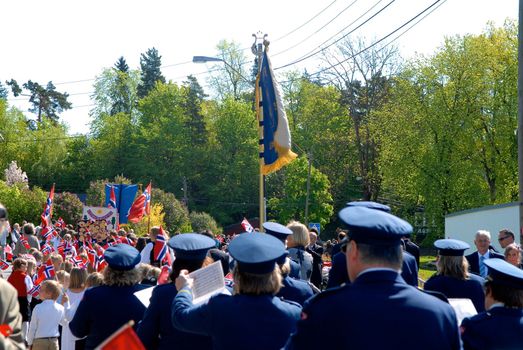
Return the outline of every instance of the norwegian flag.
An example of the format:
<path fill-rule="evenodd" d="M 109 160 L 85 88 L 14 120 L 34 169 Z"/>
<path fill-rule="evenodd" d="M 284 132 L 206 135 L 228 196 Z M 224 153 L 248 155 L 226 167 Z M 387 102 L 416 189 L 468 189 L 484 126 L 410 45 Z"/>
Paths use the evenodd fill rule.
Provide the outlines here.
<path fill-rule="evenodd" d="M 44 238 L 45 238 L 46 242 L 50 240 L 57 234 L 53 226 L 51 225 L 50 225 L 43 228 L 42 229 L 40 233 Z"/>
<path fill-rule="evenodd" d="M 158 278 L 157 283 L 159 285 L 165 284 L 168 282 L 169 274 L 169 267 L 165 265 L 163 267 L 162 265 L 161 271 Z"/>
<path fill-rule="evenodd" d="M 63 229 L 64 228 L 66 227 L 66 223 L 65 222 L 62 218 L 63 217 L 58 217 L 60 218 L 56 221 L 55 226 L 56 226 Z"/>
<path fill-rule="evenodd" d="M 138 223 L 142 219 L 144 215 L 150 215 L 151 187 L 151 183 L 149 183 L 144 192 L 140 196 L 136 198 L 128 212 L 128 221 L 132 223 Z"/>
<path fill-rule="evenodd" d="M 246 218 L 244 218 L 241 223 L 241 225 L 245 231 L 246 232 L 254 232 L 254 228 L 252 226 Z"/>
<path fill-rule="evenodd" d="M 114 186 L 111 186 L 110 194 L 110 198 L 108 204 L 108 208 L 112 208 L 116 209 L 116 197 L 115 193 Z"/>
<path fill-rule="evenodd" d="M 42 246 L 41 250 L 42 254 L 47 255 L 52 253 L 53 252 L 53 248 L 48 244 L 46 243 Z"/>
<path fill-rule="evenodd" d="M 87 268 L 89 261 L 84 258 L 80 256 L 77 256 L 70 259 L 70 260 L 73 264 L 76 267 L 83 268 L 83 269 Z"/>
<path fill-rule="evenodd" d="M 42 227 L 45 227 L 51 225 L 52 208 L 53 204 L 55 185 L 53 184 L 48 197 L 46 203 L 44 207 L 44 210 L 41 216 L 42 223 Z"/>
<path fill-rule="evenodd" d="M 12 249 L 10 245 L 6 245 L 4 248 L 4 252 L 5 254 L 6 260 L 11 261 L 13 260 L 13 256 Z"/>
<path fill-rule="evenodd" d="M 63 240 L 61 240 L 56 249 L 59 254 L 63 256 L 65 255 L 65 250 L 66 242 Z"/>
<path fill-rule="evenodd" d="M 154 252 L 153 257 L 155 261 L 157 261 L 161 262 L 166 258 L 167 252 L 167 244 L 165 235 L 163 230 L 161 226 L 160 227 L 159 232 L 156 238 L 156 240 L 154 244 Z"/>
<path fill-rule="evenodd" d="M 20 242 L 26 249 L 30 249 L 31 248 L 28 241 L 26 240 L 28 239 L 26 239 L 22 237 L 21 239 L 20 237 Z"/>
<path fill-rule="evenodd" d="M 9 268 L 9 264 L 5 261 L 1 259 L 0 260 L 0 268 L 1 270 L 5 270 Z"/>
<path fill-rule="evenodd" d="M 64 246 L 63 251 L 64 255 L 66 255 L 72 252 L 72 244 L 68 241 L 64 241 Z"/>
<path fill-rule="evenodd" d="M 36 284 L 38 285 L 34 285 L 28 292 L 28 294 L 34 297 L 38 297 L 40 292 L 41 286 L 40 284 Z"/>
<path fill-rule="evenodd" d="M 35 284 L 39 284 L 43 281 L 47 279 L 53 278 L 55 276 L 55 272 L 54 267 L 51 260 L 49 258 L 48 261 L 39 268 L 37 274 L 38 276 L 36 281 Z"/>
<path fill-rule="evenodd" d="M 101 272 L 107 265 L 107 261 L 106 263 L 103 253 L 102 255 L 98 255 L 96 261 L 96 268 L 97 272 Z"/>

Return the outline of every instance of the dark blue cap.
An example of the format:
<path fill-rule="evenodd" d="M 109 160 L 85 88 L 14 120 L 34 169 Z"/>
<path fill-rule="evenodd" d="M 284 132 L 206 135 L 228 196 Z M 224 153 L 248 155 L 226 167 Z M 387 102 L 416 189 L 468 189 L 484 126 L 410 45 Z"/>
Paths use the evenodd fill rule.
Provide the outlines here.
<path fill-rule="evenodd" d="M 493 284 L 497 284 L 505 286 L 516 289 L 523 290 L 523 271 L 515 266 L 501 259 L 494 258 L 483 261 L 488 267 L 488 273 L 487 280 L 492 282 Z"/>
<path fill-rule="evenodd" d="M 264 229 L 266 233 L 279 239 L 284 242 L 290 234 L 291 236 L 293 232 L 290 229 L 283 225 L 275 222 L 266 222 L 262 224 Z"/>
<path fill-rule="evenodd" d="M 434 242 L 434 246 L 438 249 L 438 254 L 442 256 L 463 256 L 465 251 L 471 247 L 465 242 L 459 240 L 453 239 L 440 239 Z"/>
<path fill-rule="evenodd" d="M 202 260 L 206 257 L 208 250 L 215 247 L 215 241 L 209 237 L 201 234 L 193 233 L 187 233 L 183 234 L 179 234 L 171 238 L 168 242 L 168 246 L 174 250 L 176 258 L 187 260 Z"/>
<path fill-rule="evenodd" d="M 112 246 L 105 250 L 104 255 L 104 259 L 112 269 L 117 270 L 124 271 L 133 269 L 136 265 L 140 263 L 141 259 L 140 252 L 133 247 L 127 244 L 117 244 Z"/>
<path fill-rule="evenodd" d="M 380 210 L 389 213 L 391 212 L 391 208 L 388 206 L 380 203 L 369 201 L 352 201 L 354 202 L 349 202 L 348 201 L 347 206 L 351 206 L 356 207 L 354 206 L 365 207 L 371 209 Z"/>
<path fill-rule="evenodd" d="M 229 254 L 237 261 L 240 271 L 255 274 L 265 274 L 274 271 L 276 261 L 285 253 L 285 248 L 283 243 L 278 239 L 270 235 L 261 233 L 245 233 L 234 238 L 229 245 Z"/>
<path fill-rule="evenodd" d="M 349 229 L 349 239 L 361 243 L 375 245 L 399 245 L 403 236 L 411 234 L 413 229 L 411 225 L 406 221 L 384 211 L 372 209 L 362 206 L 350 206 L 343 209 L 339 212 L 339 218 L 346 224 Z"/>

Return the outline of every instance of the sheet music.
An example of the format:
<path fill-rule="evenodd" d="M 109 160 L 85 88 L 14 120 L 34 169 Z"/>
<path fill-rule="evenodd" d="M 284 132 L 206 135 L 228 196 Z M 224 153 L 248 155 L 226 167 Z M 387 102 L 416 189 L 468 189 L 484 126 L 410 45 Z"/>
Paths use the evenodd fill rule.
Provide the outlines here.
<path fill-rule="evenodd" d="M 207 301 L 211 296 L 224 290 L 225 283 L 224 282 L 224 277 L 221 262 L 217 261 L 203 268 L 196 270 L 189 274 L 189 277 L 193 279 L 193 285 L 192 289 L 193 295 L 193 303 L 198 304 Z"/>
<path fill-rule="evenodd" d="M 464 318 L 473 316 L 477 314 L 477 311 L 474 306 L 470 299 L 452 298 L 448 298 L 449 302 L 453 308 L 456 314 L 459 326 Z"/>

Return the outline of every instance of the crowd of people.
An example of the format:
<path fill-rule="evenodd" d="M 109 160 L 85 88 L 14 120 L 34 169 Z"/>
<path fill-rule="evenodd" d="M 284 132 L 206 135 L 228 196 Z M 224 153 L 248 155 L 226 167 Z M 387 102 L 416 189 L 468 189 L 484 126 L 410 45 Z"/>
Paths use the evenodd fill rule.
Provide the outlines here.
<path fill-rule="evenodd" d="M 7 209 L 0 205 L 0 265 L 8 280 L 0 279 L 0 349 L 95 349 L 131 320 L 144 349 L 382 349 L 523 349 L 523 271 L 521 267 L 521 251 L 510 230 L 500 230 L 498 240 L 505 251 L 503 255 L 492 250 L 490 232 L 479 230 L 475 237 L 476 252 L 465 256 L 468 243 L 451 239 L 437 240 L 434 245 L 438 252 L 437 271 L 429 280 L 418 283 L 419 249 L 409 238 L 413 229 L 409 223 L 391 214 L 388 206 L 372 202 L 351 202 L 338 214 L 347 230 L 338 230 L 336 241 L 320 242 L 316 231 L 295 220 L 285 225 L 274 222 L 262 223 L 264 234 L 256 232 L 239 234 L 229 237 L 215 235 L 210 231 L 172 235 L 158 227 L 151 228 L 147 238 L 122 230 L 94 235 L 76 232 L 73 227 L 60 223 L 51 228 L 37 228 L 31 223 L 9 225 Z M 190 273 L 219 261 L 225 282 L 222 289 L 203 302 L 194 302 L 194 280 Z M 459 322 L 450 300 L 469 298 L 478 313 Z M 151 294 L 147 304 L 135 295 L 150 288 Z"/>

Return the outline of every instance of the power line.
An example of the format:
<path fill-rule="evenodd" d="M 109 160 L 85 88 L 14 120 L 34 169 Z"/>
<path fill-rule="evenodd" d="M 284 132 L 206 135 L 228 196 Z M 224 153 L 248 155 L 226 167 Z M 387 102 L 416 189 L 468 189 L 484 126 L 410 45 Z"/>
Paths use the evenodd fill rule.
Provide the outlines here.
<path fill-rule="evenodd" d="M 317 30 L 308 36 L 304 39 L 294 45 L 289 47 L 282 51 L 276 53 L 271 56 L 273 57 L 279 55 L 288 51 L 298 46 L 309 39 L 335 20 L 359 0 L 355 0 L 351 3 L 341 11 L 333 18 Z"/>
<path fill-rule="evenodd" d="M 370 49 L 394 34 L 415 20 L 426 12 L 442 0 L 436 0 L 436 1 L 405 23 L 377 41 L 356 53 L 339 62 L 335 64 L 320 70 L 314 73 L 310 74 L 310 76 L 318 75 L 325 71 L 329 70 L 344 63 Z M 385 45 L 382 49 L 391 43 L 392 41 Z M 420 22 L 418 21 L 416 24 Z"/>
<path fill-rule="evenodd" d="M 341 37 L 325 47 L 320 49 L 320 50 L 309 53 L 294 61 L 279 67 L 278 67 L 273 70 L 278 70 L 290 66 L 308 59 L 322 52 L 354 32 L 373 19 L 391 5 L 396 0 L 391 0 L 390 2 L 358 26 Z M 376 4 L 372 6 L 369 10 L 359 17 L 354 21 L 339 32 L 327 40 L 323 43 L 318 46 L 321 46 L 327 42 L 359 20 L 361 18 L 367 14 L 373 8 L 383 0 L 379 0 Z"/>
<path fill-rule="evenodd" d="M 304 23 L 303 24 L 284 35 L 274 40 L 273 42 L 275 42 L 285 38 L 286 37 L 292 34 L 298 30 L 302 28 L 306 25 L 312 21 L 320 15 L 334 4 L 337 0 L 334 0 L 328 5 L 319 12 Z"/>

